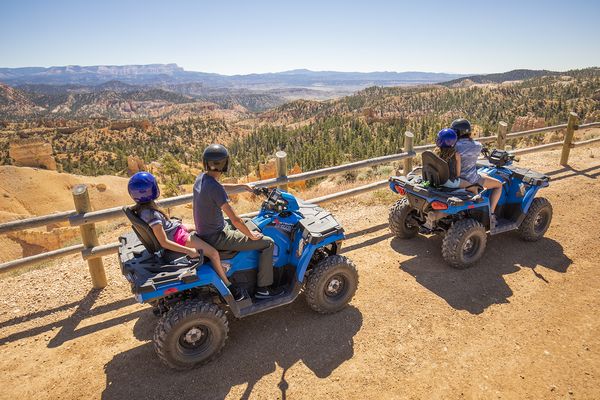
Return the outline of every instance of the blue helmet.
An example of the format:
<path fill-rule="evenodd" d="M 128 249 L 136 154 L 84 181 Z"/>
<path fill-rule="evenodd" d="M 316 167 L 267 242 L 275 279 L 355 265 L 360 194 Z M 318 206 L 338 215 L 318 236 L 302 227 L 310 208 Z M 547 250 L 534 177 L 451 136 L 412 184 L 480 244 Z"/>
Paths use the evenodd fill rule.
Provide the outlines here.
<path fill-rule="evenodd" d="M 449 148 L 454 147 L 458 139 L 457 133 L 453 129 L 445 128 L 438 132 L 436 141 L 436 145 L 441 148 Z"/>
<path fill-rule="evenodd" d="M 155 177 L 150 172 L 138 172 L 131 177 L 128 184 L 128 192 L 132 199 L 137 203 L 144 203 L 152 201 L 156 199 L 160 196 L 160 191 Z"/>

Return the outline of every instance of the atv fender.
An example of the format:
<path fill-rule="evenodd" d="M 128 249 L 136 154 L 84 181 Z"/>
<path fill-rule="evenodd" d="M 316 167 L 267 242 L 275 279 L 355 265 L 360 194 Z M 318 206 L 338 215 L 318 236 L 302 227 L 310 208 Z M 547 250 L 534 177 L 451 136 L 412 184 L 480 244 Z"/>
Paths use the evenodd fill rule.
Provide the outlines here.
<path fill-rule="evenodd" d="M 521 204 L 521 209 L 523 213 L 523 215 L 527 214 L 528 211 L 534 199 L 536 194 L 540 187 L 541 186 L 530 186 L 527 190 L 523 198 L 523 200 Z"/>
<path fill-rule="evenodd" d="M 165 297 L 176 293 L 181 292 L 197 287 L 212 285 L 224 299 L 227 295 L 231 296 L 230 292 L 216 273 L 209 264 L 204 264 L 196 269 L 197 280 L 189 283 L 180 283 L 166 286 L 162 286 L 157 290 L 145 293 L 140 293 L 136 294 L 136 300 L 141 303 Z"/>
<path fill-rule="evenodd" d="M 316 250 L 338 241 L 344 240 L 344 234 L 342 233 L 329 236 L 320 241 L 317 245 L 308 243 L 305 246 L 302 254 L 298 262 L 296 270 L 296 278 L 299 283 L 303 282 L 306 272 L 308 266 Z"/>

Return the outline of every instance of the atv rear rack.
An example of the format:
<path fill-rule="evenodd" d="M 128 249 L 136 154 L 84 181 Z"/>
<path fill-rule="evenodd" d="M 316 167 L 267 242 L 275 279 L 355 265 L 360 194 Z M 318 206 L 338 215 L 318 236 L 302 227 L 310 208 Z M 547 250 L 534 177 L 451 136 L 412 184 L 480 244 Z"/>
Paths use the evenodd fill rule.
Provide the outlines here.
<path fill-rule="evenodd" d="M 122 272 L 126 279 L 130 282 L 132 293 L 137 294 L 152 292 L 175 283 L 190 283 L 198 280 L 195 270 L 201 263 L 202 257 L 197 260 L 192 260 L 182 255 L 178 257 L 178 253 L 168 253 L 167 256 L 172 255 L 171 260 L 167 257 L 161 257 L 148 251 L 134 233 L 130 232 L 120 237 L 121 246 L 119 248 L 119 260 Z"/>

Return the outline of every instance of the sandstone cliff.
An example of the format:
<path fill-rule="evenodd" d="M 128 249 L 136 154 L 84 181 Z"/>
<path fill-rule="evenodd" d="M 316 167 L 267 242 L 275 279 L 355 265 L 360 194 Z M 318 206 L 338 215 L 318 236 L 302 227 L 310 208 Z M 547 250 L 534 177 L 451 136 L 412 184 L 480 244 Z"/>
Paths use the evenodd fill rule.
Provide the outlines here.
<path fill-rule="evenodd" d="M 32 139 L 14 141 L 9 144 L 9 155 L 15 166 L 34 167 L 44 168 L 50 170 L 56 170 L 57 166 L 56 162 L 52 154 L 53 152 L 51 144 L 42 140 Z"/>

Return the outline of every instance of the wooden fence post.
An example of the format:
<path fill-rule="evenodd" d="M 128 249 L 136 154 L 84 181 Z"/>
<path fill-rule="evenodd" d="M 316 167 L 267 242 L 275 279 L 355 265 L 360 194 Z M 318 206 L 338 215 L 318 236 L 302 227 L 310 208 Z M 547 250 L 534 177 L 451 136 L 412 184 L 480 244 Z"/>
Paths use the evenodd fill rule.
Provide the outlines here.
<path fill-rule="evenodd" d="M 102 258 L 96 258 L 88 259 L 88 265 L 94 289 L 99 289 L 106 287 L 107 281 L 103 264 Z M 92 211 L 89 196 L 88 189 L 85 184 L 79 184 L 74 187 L 72 191 L 75 208 L 78 213 L 83 213 Z M 96 229 L 94 223 L 80 225 L 81 236 L 83 245 L 87 248 L 91 248 L 99 245 Z"/>
<path fill-rule="evenodd" d="M 502 151 L 505 147 L 506 141 L 506 136 L 508 128 L 508 127 L 507 123 L 503 121 L 499 121 L 498 125 L 497 138 L 497 143 L 496 148 Z"/>
<path fill-rule="evenodd" d="M 574 131 L 578 129 L 578 116 L 575 112 L 570 112 L 568 120 L 567 129 L 565 134 L 561 156 L 560 165 L 564 166 L 568 165 L 568 160 L 573 141 Z"/>
<path fill-rule="evenodd" d="M 413 141 L 414 137 L 414 133 L 408 131 L 406 132 L 405 133 L 404 142 L 404 146 L 403 151 L 405 152 L 409 152 L 414 151 Z M 404 163 L 403 174 L 406 175 L 412 170 L 413 166 L 413 157 L 409 157 L 405 159 L 404 158 Z"/>
<path fill-rule="evenodd" d="M 285 151 L 277 151 L 276 155 L 277 164 L 276 162 L 277 173 L 277 178 L 282 178 L 287 177 L 287 155 Z M 287 183 L 277 185 L 280 190 L 288 191 L 288 187 Z"/>

